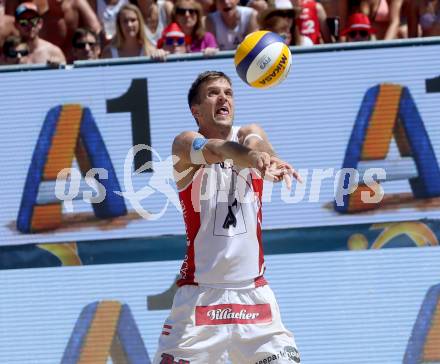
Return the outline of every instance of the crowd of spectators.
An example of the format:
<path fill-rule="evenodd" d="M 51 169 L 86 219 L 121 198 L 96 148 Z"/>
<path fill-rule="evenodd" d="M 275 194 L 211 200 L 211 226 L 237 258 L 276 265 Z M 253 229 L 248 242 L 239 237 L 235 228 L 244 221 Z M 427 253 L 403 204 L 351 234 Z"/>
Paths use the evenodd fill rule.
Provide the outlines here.
<path fill-rule="evenodd" d="M 81 60 L 141 56 L 146 56 L 165 61 L 169 54 L 201 52 L 208 57 L 222 50 L 233 50 L 250 33 L 259 29 L 277 32 L 288 45 L 309 46 L 324 43 L 388 40 L 411 37 L 440 36 L 440 0 L 233 0 L 8 0 L 0 0 L 0 64 L 47 64 L 58 65 Z"/>

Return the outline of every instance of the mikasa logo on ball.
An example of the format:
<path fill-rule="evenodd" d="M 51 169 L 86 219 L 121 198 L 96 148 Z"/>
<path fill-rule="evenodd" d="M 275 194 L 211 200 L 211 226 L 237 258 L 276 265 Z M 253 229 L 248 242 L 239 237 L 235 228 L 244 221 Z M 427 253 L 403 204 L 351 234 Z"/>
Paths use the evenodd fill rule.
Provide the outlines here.
<path fill-rule="evenodd" d="M 276 67 L 273 72 L 272 72 L 266 77 L 259 82 L 264 85 L 267 82 L 269 82 L 275 77 L 282 71 L 286 68 L 286 64 L 288 63 L 288 58 L 284 55 L 282 55 L 282 57 L 280 61 Z"/>
<path fill-rule="evenodd" d="M 267 65 L 268 64 L 270 63 L 272 59 L 268 55 L 264 55 L 262 58 L 257 61 L 257 63 L 260 69 L 265 69 Z"/>

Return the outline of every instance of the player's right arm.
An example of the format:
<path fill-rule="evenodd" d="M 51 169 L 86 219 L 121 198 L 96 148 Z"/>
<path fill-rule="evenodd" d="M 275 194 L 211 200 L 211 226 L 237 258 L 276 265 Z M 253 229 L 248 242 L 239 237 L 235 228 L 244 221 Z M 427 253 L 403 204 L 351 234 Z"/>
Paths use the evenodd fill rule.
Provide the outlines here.
<path fill-rule="evenodd" d="M 232 160 L 234 164 L 244 168 L 248 167 L 258 169 L 263 175 L 270 165 L 270 155 L 265 152 L 256 151 L 238 143 L 219 139 L 206 139 L 203 135 L 189 130 L 178 135 L 174 140 L 172 148 L 174 167 L 176 174 L 181 178 L 176 178 L 176 182 L 179 189 L 189 184 L 197 170 L 203 165 L 219 163 L 228 160 Z"/>

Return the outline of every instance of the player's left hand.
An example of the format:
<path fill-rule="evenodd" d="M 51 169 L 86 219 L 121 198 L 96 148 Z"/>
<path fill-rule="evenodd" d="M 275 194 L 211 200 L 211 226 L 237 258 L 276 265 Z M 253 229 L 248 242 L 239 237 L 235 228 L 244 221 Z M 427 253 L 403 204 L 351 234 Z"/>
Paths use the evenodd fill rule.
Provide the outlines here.
<path fill-rule="evenodd" d="M 279 182 L 284 180 L 288 189 L 291 189 L 292 181 L 292 177 L 296 179 L 298 182 L 302 183 L 303 181 L 301 175 L 288 163 L 275 156 L 270 156 L 270 167 L 266 170 L 265 177 L 275 182 Z"/>

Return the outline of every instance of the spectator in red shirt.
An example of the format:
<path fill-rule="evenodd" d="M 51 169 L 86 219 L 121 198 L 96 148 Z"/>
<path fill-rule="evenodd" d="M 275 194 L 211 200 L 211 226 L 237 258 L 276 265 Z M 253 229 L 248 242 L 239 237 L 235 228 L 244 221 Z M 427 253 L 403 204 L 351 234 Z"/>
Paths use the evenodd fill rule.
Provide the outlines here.
<path fill-rule="evenodd" d="M 297 19 L 297 23 L 301 34 L 310 38 L 315 45 L 323 42 L 328 43 L 332 42 L 332 40 L 327 22 L 327 16 L 323 6 L 319 3 L 313 0 L 292 0 L 293 4 L 301 9 L 301 13 Z"/>

